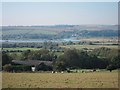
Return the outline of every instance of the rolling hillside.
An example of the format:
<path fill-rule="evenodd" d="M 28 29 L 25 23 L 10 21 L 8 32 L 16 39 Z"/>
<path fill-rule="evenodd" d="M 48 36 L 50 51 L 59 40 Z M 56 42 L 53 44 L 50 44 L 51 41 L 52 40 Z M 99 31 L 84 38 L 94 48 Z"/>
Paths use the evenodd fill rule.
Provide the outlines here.
<path fill-rule="evenodd" d="M 88 37 L 88 36 L 92 37 L 103 36 L 101 35 L 108 36 L 117 36 L 117 25 L 56 25 L 52 26 L 3 26 L 2 29 L 2 36 L 4 40 L 9 39 L 54 39 L 69 38 L 73 36 L 76 37 L 85 36 L 83 37 Z"/>

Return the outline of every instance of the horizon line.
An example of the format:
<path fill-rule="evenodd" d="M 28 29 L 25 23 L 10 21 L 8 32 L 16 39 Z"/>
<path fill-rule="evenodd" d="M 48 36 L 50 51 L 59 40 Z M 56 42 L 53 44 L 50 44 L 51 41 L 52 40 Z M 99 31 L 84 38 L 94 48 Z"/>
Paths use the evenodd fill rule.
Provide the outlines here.
<path fill-rule="evenodd" d="M 95 25 L 103 26 L 101 25 L 105 26 L 103 25 L 108 26 L 106 25 L 115 26 L 119 24 L 52 24 L 50 25 L 0 25 L 1 26 L 17 26 L 15 27 L 20 26 L 66 26 L 64 25 L 68 26 L 66 25 L 71 26 L 69 25 L 73 26 L 72 25 L 76 26 L 85 25 L 92 25 L 90 26 Z"/>

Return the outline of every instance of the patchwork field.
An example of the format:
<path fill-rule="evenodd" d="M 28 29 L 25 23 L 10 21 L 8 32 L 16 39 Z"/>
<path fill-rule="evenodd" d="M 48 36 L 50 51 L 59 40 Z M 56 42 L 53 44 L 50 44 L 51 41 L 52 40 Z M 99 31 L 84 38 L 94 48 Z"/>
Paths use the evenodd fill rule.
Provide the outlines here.
<path fill-rule="evenodd" d="M 110 72 L 104 71 L 106 72 L 97 72 L 81 73 L 53 73 L 55 74 L 49 73 L 3 73 L 3 80 L 2 84 L 3 88 L 118 88 L 118 73 L 116 72 Z"/>
<path fill-rule="evenodd" d="M 58 33 L 52 30 L 51 31 L 47 30 L 42 30 L 44 29 L 38 30 L 39 29 L 35 30 L 31 29 L 27 29 L 25 30 L 3 30 L 3 33 L 1 34 L 6 35 L 20 35 L 25 34 L 23 35 L 28 34 L 47 34 L 54 35 Z"/>
<path fill-rule="evenodd" d="M 66 48 L 70 48 L 83 49 L 83 48 L 92 49 L 104 47 L 114 49 L 118 49 L 118 46 L 116 45 L 67 45 L 65 46 L 61 46 L 59 47 Z M 3 48 L 3 50 L 40 50 L 40 48 Z"/>
<path fill-rule="evenodd" d="M 65 46 L 60 46 L 63 48 L 73 48 L 80 49 L 84 48 L 93 49 L 97 48 L 106 47 L 107 48 L 118 49 L 118 46 L 116 45 L 67 45 Z"/>
<path fill-rule="evenodd" d="M 37 48 L 3 48 L 3 50 L 24 50 L 22 51 L 27 50 L 40 50 L 40 47 L 39 49 Z"/>
<path fill-rule="evenodd" d="M 80 38 L 81 42 L 82 41 L 94 42 L 98 42 L 96 41 L 101 42 L 114 43 L 116 43 L 118 42 L 118 37 L 92 37 L 90 38 Z"/>

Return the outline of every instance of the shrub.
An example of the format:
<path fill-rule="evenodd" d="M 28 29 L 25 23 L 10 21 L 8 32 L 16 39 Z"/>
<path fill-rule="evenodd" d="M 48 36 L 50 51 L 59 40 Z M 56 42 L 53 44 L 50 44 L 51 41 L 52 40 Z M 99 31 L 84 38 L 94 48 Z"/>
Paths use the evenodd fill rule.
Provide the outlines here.
<path fill-rule="evenodd" d="M 13 65 L 12 68 L 13 71 L 31 71 L 31 66 L 21 65 Z"/>
<path fill-rule="evenodd" d="M 3 66 L 3 70 L 8 72 L 12 71 L 12 66 L 9 64 L 7 64 Z"/>
<path fill-rule="evenodd" d="M 115 66 L 111 65 L 108 65 L 106 69 L 111 71 L 115 69 Z"/>

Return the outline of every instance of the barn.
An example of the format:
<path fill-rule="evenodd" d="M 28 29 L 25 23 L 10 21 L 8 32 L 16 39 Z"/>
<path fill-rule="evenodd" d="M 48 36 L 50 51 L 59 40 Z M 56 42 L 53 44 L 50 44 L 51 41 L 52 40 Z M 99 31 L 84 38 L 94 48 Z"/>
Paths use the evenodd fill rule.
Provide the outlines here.
<path fill-rule="evenodd" d="M 52 67 L 52 63 L 54 63 L 52 61 L 48 61 L 34 60 L 12 60 L 12 64 L 17 65 L 22 65 L 31 66 L 31 70 L 34 71 L 44 68 L 43 69 L 44 71 L 46 67 L 44 66 L 51 67 Z"/>

